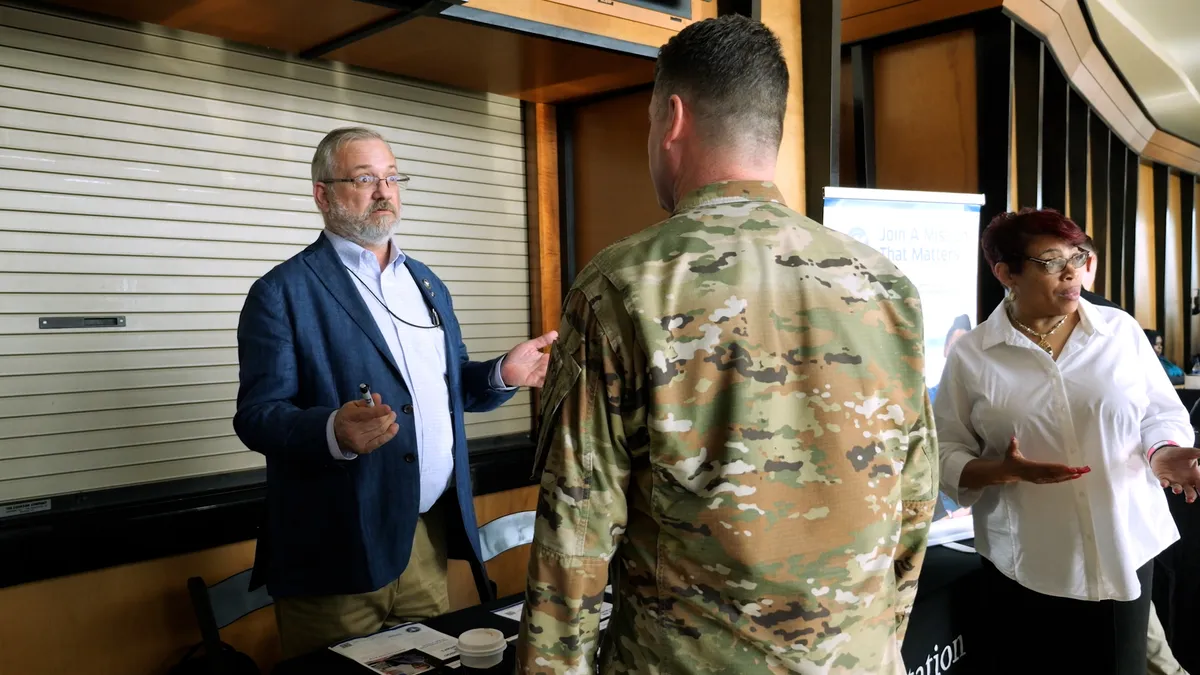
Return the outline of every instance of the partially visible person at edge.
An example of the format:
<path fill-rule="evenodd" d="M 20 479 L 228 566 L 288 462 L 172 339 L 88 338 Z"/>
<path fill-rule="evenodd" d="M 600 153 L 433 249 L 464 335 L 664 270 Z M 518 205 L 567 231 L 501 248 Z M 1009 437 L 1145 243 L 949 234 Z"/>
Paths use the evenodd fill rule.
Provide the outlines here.
<path fill-rule="evenodd" d="M 537 466 L 541 489 L 517 654 L 519 673 L 533 673 L 905 673 L 900 650 L 921 569 L 937 487 L 937 454 L 923 372 L 922 310 L 915 286 L 879 253 L 788 208 L 773 180 L 790 82 L 778 39 L 763 25 L 745 17 L 727 16 L 690 25 L 670 40 L 658 53 L 648 146 L 652 183 L 669 219 L 608 247 L 581 271 L 565 300 L 562 335 L 554 350 L 542 401 Z M 597 658 L 599 612 L 611 574 L 615 606 Z"/>
<path fill-rule="evenodd" d="M 1156 612 L 1154 603 L 1151 602 L 1148 614 L 1147 665 L 1146 675 L 1188 675 L 1175 657 L 1167 641 L 1165 630 Z M 1079 248 L 1091 254 L 1091 259 L 1080 272 L 1081 276 L 1080 297 L 1094 305 L 1113 308 L 1129 314 L 1124 308 L 1101 295 L 1088 290 L 1093 284 L 1100 266 L 1099 253 L 1092 238 L 1086 235 Z"/>
<path fill-rule="evenodd" d="M 245 446 L 266 456 L 266 519 L 256 550 L 253 584 L 264 582 L 272 595 L 285 659 L 406 621 L 428 618 L 448 611 L 447 557 L 468 560 L 482 595 L 490 592 L 481 560 L 464 428 L 464 413 L 494 410 L 523 386 L 541 386 L 549 357 L 540 350 L 554 341 L 554 332 L 518 345 L 504 356 L 483 363 L 469 360 L 447 287 L 431 270 L 402 251 L 391 238 L 401 212 L 400 195 L 409 178 L 399 173 L 389 144 L 373 129 L 350 127 L 331 130 L 316 147 L 311 166 L 314 202 L 326 225 L 312 244 L 253 283 L 238 321 L 239 385 L 233 428 Z M 363 399 L 359 384 L 372 388 L 371 405 Z"/>
<path fill-rule="evenodd" d="M 1193 501 L 1200 486 L 1200 471 L 1188 416 L 1133 318 L 1119 310 L 1096 306 L 1080 298 L 1083 275 L 1092 257 L 1080 247 L 1086 237 L 1075 223 L 1052 211 L 1026 211 L 998 215 L 983 232 L 982 247 L 993 272 L 1010 293 L 985 322 L 958 342 L 945 366 L 935 407 L 942 466 L 942 488 L 960 504 L 972 506 L 977 548 L 984 558 L 984 589 L 991 644 L 981 645 L 1000 672 L 1027 672 L 1031 655 L 1036 655 L 1039 672 L 1101 672 L 1123 675 L 1145 674 L 1153 557 L 1179 538 L 1160 484 Z M 1013 644 L 1013 626 L 1020 626 L 1019 641 Z"/>
<path fill-rule="evenodd" d="M 952 323 L 946 335 L 943 347 L 943 358 L 948 357 L 950 351 L 957 341 L 971 330 L 971 321 L 968 315 L 964 314 L 956 317 Z M 931 404 L 936 400 L 936 393 L 939 386 L 935 385 L 929 388 L 929 393 Z"/>
<path fill-rule="evenodd" d="M 1164 340 L 1162 335 L 1159 331 L 1151 329 L 1144 329 L 1144 333 L 1149 343 L 1151 344 L 1160 365 L 1168 377 L 1172 384 L 1183 384 L 1185 380 L 1185 374 L 1183 370 L 1164 355 Z"/>
<path fill-rule="evenodd" d="M 1099 255 L 1092 238 L 1085 234 L 1085 240 L 1078 246 L 1082 250 L 1087 251 L 1093 258 L 1080 273 L 1082 277 L 1080 292 L 1081 297 L 1094 305 L 1109 307 L 1125 311 L 1122 307 L 1103 296 L 1090 290 L 1095 278 L 1099 265 Z"/>

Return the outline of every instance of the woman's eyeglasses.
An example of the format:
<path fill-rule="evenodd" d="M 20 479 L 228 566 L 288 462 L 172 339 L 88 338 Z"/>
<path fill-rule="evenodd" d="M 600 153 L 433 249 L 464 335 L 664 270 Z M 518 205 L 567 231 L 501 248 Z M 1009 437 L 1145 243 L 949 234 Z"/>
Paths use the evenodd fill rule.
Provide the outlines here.
<path fill-rule="evenodd" d="M 1069 263 L 1074 270 L 1079 270 L 1083 269 L 1090 259 L 1091 255 L 1088 251 L 1082 251 L 1068 258 L 1056 258 L 1048 260 L 1030 257 L 1025 259 L 1042 265 L 1046 272 L 1050 274 L 1057 274 L 1062 272 Z"/>

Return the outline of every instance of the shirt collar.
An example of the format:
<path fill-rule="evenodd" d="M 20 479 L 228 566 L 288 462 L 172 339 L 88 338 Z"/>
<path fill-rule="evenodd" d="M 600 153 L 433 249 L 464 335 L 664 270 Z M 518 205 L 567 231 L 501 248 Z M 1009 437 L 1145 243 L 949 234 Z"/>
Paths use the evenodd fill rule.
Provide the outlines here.
<path fill-rule="evenodd" d="M 986 350 L 1000 344 L 1008 344 L 1014 346 L 1025 346 L 1029 341 L 1012 323 L 1006 311 L 1006 301 L 1002 301 L 993 311 L 983 326 L 985 331 L 981 347 Z M 1089 336 L 1095 334 L 1112 335 L 1112 328 L 1095 306 L 1081 297 L 1078 301 L 1081 321 L 1078 326 Z"/>
<path fill-rule="evenodd" d="M 773 182 L 759 181 L 730 180 L 708 184 L 684 195 L 677 204 L 673 214 L 677 214 L 702 207 L 723 204 L 745 202 L 770 202 L 785 204 L 782 194 Z"/>
<path fill-rule="evenodd" d="M 377 274 L 379 269 L 377 258 L 374 253 L 351 241 L 324 228 L 323 233 L 330 241 L 343 264 L 349 267 L 361 269 L 370 269 Z M 406 259 L 405 255 L 389 237 L 389 267 L 404 263 Z"/>

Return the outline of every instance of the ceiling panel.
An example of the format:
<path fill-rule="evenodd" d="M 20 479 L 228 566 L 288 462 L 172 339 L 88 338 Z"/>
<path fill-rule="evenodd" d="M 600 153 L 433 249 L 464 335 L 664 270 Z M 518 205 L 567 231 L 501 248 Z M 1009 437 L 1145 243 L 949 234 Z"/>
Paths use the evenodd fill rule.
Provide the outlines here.
<path fill-rule="evenodd" d="M 1162 130 L 1200 145 L 1200 13 L 1200 0 L 1083 0 L 1094 25 L 1100 42 L 1149 115 Z"/>
<path fill-rule="evenodd" d="M 419 17 L 325 55 L 326 59 L 478 91 L 485 91 L 524 100 L 549 103 L 653 82 L 653 60 L 444 18 Z"/>
<path fill-rule="evenodd" d="M 291 52 L 299 52 L 365 25 L 395 14 L 395 10 L 353 0 L 55 0 L 55 5 L 131 21 L 141 21 L 218 37 L 233 41 Z"/>

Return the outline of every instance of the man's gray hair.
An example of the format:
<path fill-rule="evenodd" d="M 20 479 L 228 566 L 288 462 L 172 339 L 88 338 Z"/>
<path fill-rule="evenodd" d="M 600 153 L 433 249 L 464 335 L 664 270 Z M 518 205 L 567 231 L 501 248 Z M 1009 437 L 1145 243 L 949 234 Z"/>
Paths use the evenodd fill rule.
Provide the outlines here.
<path fill-rule="evenodd" d="M 345 177 L 332 175 L 336 169 L 335 160 L 338 152 L 347 144 L 355 141 L 372 140 L 386 141 L 379 133 L 364 127 L 342 127 L 329 132 L 318 145 L 314 154 L 311 166 L 312 178 L 314 183 L 335 178 L 341 178 Z"/>

